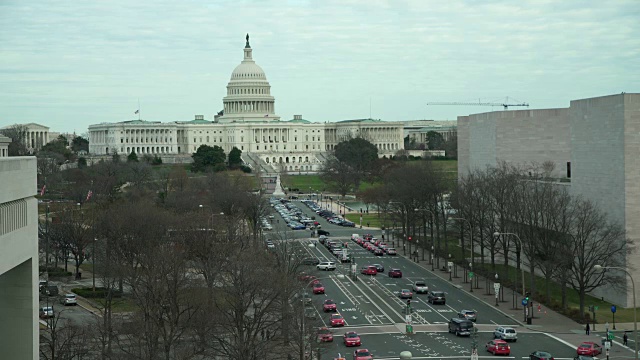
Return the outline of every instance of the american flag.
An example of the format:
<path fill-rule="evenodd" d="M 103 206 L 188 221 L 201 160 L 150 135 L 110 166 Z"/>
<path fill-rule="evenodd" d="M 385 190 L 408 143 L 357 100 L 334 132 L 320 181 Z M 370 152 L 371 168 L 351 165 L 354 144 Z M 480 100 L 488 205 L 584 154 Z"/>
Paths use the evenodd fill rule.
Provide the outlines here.
<path fill-rule="evenodd" d="M 89 201 L 92 196 L 92 194 L 93 194 L 91 190 L 89 190 L 86 198 L 85 202 Z"/>

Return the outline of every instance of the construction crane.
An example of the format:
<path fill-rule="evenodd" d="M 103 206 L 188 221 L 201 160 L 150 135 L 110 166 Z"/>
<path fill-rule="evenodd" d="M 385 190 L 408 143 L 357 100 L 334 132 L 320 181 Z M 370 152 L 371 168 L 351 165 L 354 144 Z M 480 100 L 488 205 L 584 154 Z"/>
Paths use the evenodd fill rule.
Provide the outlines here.
<path fill-rule="evenodd" d="M 471 102 L 430 102 L 425 105 L 450 105 L 473 106 L 503 106 L 504 110 L 508 110 L 509 107 L 513 107 L 517 106 L 527 107 L 530 105 L 527 103 L 512 103 L 510 104 L 506 102 L 501 103 L 485 102 L 477 102 L 479 103 Z"/>

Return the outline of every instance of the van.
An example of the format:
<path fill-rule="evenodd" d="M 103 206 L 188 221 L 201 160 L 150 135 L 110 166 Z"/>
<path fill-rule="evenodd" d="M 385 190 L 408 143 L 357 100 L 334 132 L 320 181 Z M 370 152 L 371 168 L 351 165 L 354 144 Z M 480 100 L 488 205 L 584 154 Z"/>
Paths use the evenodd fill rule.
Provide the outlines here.
<path fill-rule="evenodd" d="M 56 296 L 59 294 L 58 287 L 55 285 L 47 285 L 41 288 L 41 294 L 48 296 Z"/>
<path fill-rule="evenodd" d="M 448 329 L 449 333 L 453 333 L 457 336 L 470 336 L 474 325 L 470 320 L 457 318 L 451 318 L 448 325 Z"/>
<path fill-rule="evenodd" d="M 354 241 L 359 238 L 360 238 L 360 235 L 359 234 L 355 234 L 355 233 L 351 235 L 351 240 L 355 240 Z"/>

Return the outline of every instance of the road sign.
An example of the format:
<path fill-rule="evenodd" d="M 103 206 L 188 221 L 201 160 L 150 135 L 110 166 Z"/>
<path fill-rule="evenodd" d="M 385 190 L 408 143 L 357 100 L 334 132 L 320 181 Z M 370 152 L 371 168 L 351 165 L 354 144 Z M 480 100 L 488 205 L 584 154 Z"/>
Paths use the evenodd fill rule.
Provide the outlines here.
<path fill-rule="evenodd" d="M 605 349 L 607 349 L 607 352 L 611 347 L 611 342 L 609 341 L 605 341 L 604 344 Z"/>
<path fill-rule="evenodd" d="M 611 330 L 608 334 L 608 340 L 613 340 L 614 338 L 615 337 L 613 332 Z"/>
<path fill-rule="evenodd" d="M 528 304 L 528 300 L 526 299 L 522 299 L 522 302 L 521 302 L 523 306 L 526 306 Z"/>
<path fill-rule="evenodd" d="M 469 272 L 469 277 L 470 279 L 473 278 L 474 274 L 473 272 Z"/>
<path fill-rule="evenodd" d="M 494 283 L 494 290 L 496 293 L 499 292 L 500 288 L 501 284 L 500 286 L 500 283 Z"/>
<path fill-rule="evenodd" d="M 616 313 L 617 308 L 615 307 L 617 306 L 613 305 L 611 307 L 611 311 L 612 313 Z"/>
<path fill-rule="evenodd" d="M 405 321 L 406 319 L 406 324 L 411 324 L 412 322 L 412 316 L 413 315 L 409 314 L 407 316 L 406 314 Z"/>
<path fill-rule="evenodd" d="M 595 311 L 597 311 L 599 308 L 599 306 L 594 306 Z"/>

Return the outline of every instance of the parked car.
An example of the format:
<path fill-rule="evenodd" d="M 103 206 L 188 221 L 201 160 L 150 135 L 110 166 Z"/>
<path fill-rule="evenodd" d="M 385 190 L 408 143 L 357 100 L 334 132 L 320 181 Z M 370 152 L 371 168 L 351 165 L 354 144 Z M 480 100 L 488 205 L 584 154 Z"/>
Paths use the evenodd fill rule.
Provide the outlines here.
<path fill-rule="evenodd" d="M 495 339 L 497 340 L 492 340 L 487 343 L 485 347 L 487 351 L 493 354 L 494 355 L 504 355 L 509 356 L 510 354 L 510 347 L 506 341 L 500 340 Z"/>
<path fill-rule="evenodd" d="M 41 307 L 39 310 L 39 317 L 42 319 L 54 318 L 54 312 L 53 307 L 49 306 L 45 307 Z"/>
<path fill-rule="evenodd" d="M 58 287 L 55 285 L 47 285 L 43 287 L 42 286 L 41 292 L 43 295 L 50 296 L 57 296 L 59 293 Z"/>
<path fill-rule="evenodd" d="M 334 262 L 327 261 L 319 263 L 316 267 L 319 270 L 331 271 L 336 270 L 336 266 Z"/>
<path fill-rule="evenodd" d="M 344 344 L 348 347 L 353 346 L 360 346 L 361 344 L 361 340 L 358 334 L 354 331 L 350 331 L 346 333 L 345 333 L 343 337 Z"/>
<path fill-rule="evenodd" d="M 394 278 L 402 278 L 402 271 L 399 269 L 392 269 L 388 271 L 388 276 Z"/>
<path fill-rule="evenodd" d="M 446 304 L 446 300 L 445 293 L 442 291 L 429 291 L 427 301 L 432 304 L 436 304 L 436 303 L 444 305 Z"/>
<path fill-rule="evenodd" d="M 602 348 L 600 345 L 593 342 L 583 342 L 578 346 L 577 351 L 577 355 L 581 355 L 594 356 L 598 355 L 602 353 Z"/>
<path fill-rule="evenodd" d="M 424 293 L 428 293 L 428 287 L 425 281 L 423 280 L 417 280 L 412 284 L 412 288 L 415 293 L 417 294 Z"/>
<path fill-rule="evenodd" d="M 61 304 L 66 305 L 64 306 L 71 305 L 77 305 L 77 301 L 76 296 L 75 294 L 67 294 L 61 298 Z"/>
<path fill-rule="evenodd" d="M 464 319 L 470 320 L 471 321 L 476 322 L 477 318 L 477 312 L 473 310 L 460 310 L 460 312 L 458 312 L 458 317 Z"/>
<path fill-rule="evenodd" d="M 534 351 L 529 355 L 529 359 L 532 360 L 554 360 L 553 356 L 549 353 L 544 351 Z"/>
<path fill-rule="evenodd" d="M 457 336 L 470 336 L 472 330 L 474 326 L 472 322 L 468 320 L 464 319 L 456 318 L 451 318 L 448 325 L 448 329 L 449 333 L 453 333 Z"/>
<path fill-rule="evenodd" d="M 497 327 L 493 334 L 494 338 L 503 340 L 516 342 L 517 340 L 517 334 L 516 330 L 510 327 Z"/>

